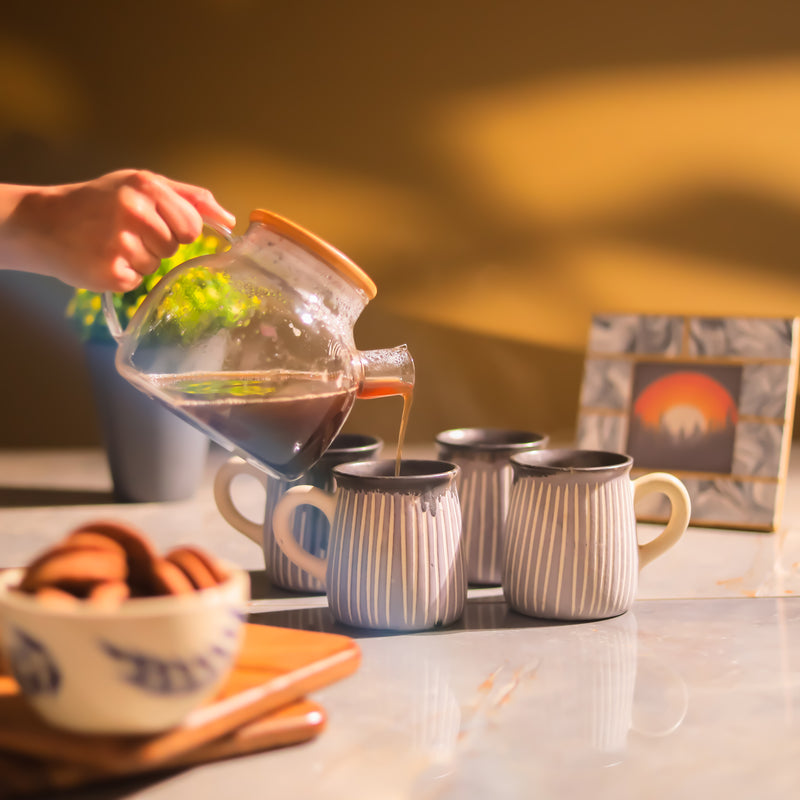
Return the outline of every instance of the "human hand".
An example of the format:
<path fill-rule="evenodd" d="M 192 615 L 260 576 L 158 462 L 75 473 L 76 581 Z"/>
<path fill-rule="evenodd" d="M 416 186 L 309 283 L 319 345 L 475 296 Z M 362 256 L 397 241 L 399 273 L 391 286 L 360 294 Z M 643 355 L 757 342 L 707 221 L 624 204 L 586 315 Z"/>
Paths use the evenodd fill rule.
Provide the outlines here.
<path fill-rule="evenodd" d="M 230 228 L 236 223 L 234 217 L 219 205 L 210 191 L 144 170 L 124 169 L 85 182 L 51 187 L 27 187 L 2 227 L 12 242 L 12 251 L 19 263 L 5 263 L 6 267 L 24 269 L 54 276 L 70 285 L 95 291 L 129 291 L 139 284 L 143 275 L 153 272 L 163 259 L 173 254 L 179 245 L 193 241 L 200 235 L 204 218 Z"/>

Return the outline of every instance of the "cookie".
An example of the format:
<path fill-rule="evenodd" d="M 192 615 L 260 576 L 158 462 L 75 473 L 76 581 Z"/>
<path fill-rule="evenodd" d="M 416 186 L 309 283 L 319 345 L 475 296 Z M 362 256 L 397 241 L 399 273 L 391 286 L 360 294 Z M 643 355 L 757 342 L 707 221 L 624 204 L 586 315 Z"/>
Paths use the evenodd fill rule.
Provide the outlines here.
<path fill-rule="evenodd" d="M 152 579 L 154 562 L 158 559 L 158 554 L 145 535 L 135 527 L 118 521 L 104 520 L 96 520 L 85 524 L 72 531 L 67 540 L 77 536 L 89 533 L 105 537 L 122 547 L 127 557 L 128 569 L 128 579 L 132 596 L 145 596 L 153 593 Z"/>
<path fill-rule="evenodd" d="M 72 593 L 78 596 L 85 596 L 96 583 L 112 580 L 125 582 L 128 577 L 128 566 L 124 554 L 107 549 L 64 544 L 50 549 L 33 561 L 28 567 L 18 587 L 23 591 L 33 593 L 42 588 L 52 586 Z"/>
<path fill-rule="evenodd" d="M 228 575 L 216 561 L 207 554 L 196 548 L 188 546 L 183 546 L 174 549 L 167 554 L 166 559 L 176 565 L 185 573 L 196 589 L 212 588 L 227 579 Z"/>
<path fill-rule="evenodd" d="M 195 592 L 195 587 L 184 571 L 174 563 L 165 558 L 158 558 L 153 565 L 152 583 L 155 593 L 161 595 L 177 595 Z"/>
<path fill-rule="evenodd" d="M 213 557 L 199 548 L 188 546 L 175 548 L 164 558 L 160 557 L 146 536 L 135 527 L 122 522 L 107 520 L 95 520 L 75 528 L 61 542 L 42 553 L 28 566 L 18 587 L 20 591 L 34 594 L 43 603 L 56 608 L 74 607 L 80 598 L 95 608 L 113 610 L 131 597 L 181 595 L 218 585 L 229 578 L 229 572 Z"/>
<path fill-rule="evenodd" d="M 98 532 L 79 530 L 68 535 L 63 542 L 63 544 L 70 545 L 77 545 L 102 549 L 109 549 L 122 554 L 127 558 L 127 554 L 123 546 L 107 535 Z"/>
<path fill-rule="evenodd" d="M 130 590 L 127 582 L 110 580 L 98 583 L 91 589 L 85 600 L 95 608 L 106 610 L 114 610 L 130 596 Z"/>
<path fill-rule="evenodd" d="M 197 559 L 201 560 L 204 565 L 211 573 L 217 583 L 222 583 L 226 581 L 230 578 L 230 574 L 226 567 L 223 566 L 221 562 L 206 551 L 200 548 L 186 545 L 174 549 L 180 551 L 191 552 Z"/>
<path fill-rule="evenodd" d="M 74 609 L 81 601 L 73 594 L 67 591 L 51 586 L 44 586 L 35 592 L 36 600 L 49 608 L 65 610 Z"/>

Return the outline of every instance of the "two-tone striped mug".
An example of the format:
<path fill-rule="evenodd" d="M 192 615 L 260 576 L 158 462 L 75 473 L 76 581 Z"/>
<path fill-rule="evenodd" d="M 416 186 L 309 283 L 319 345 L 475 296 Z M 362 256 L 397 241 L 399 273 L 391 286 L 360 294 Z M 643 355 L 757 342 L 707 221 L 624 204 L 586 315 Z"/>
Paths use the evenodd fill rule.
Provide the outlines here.
<path fill-rule="evenodd" d="M 678 542 L 689 524 L 691 508 L 688 492 L 681 481 L 669 473 L 655 472 L 630 480 L 631 456 L 601 451 L 560 449 L 528 452 L 510 457 L 515 474 L 507 520 L 503 582 L 504 596 L 512 609 L 534 617 L 564 620 L 586 620 L 613 617 L 630 609 L 636 597 L 639 570 Z M 636 500 L 653 493 L 665 493 L 672 506 L 667 526 L 648 543 L 639 544 L 634 507 Z"/>
<path fill-rule="evenodd" d="M 468 579 L 471 584 L 501 584 L 504 549 L 504 527 L 509 503 L 513 472 L 509 457 L 515 454 L 546 447 L 548 442 L 547 435 L 522 430 L 484 427 L 452 429 L 440 432 L 436 437 L 439 458 L 457 464 L 461 469 L 458 481 L 458 490 L 462 508 L 463 537 L 467 563 Z"/>
<path fill-rule="evenodd" d="M 276 541 L 288 559 L 325 586 L 331 612 L 339 622 L 358 627 L 410 631 L 449 625 L 462 616 L 467 594 L 466 568 L 461 542 L 461 513 L 456 483 L 459 467 L 451 463 L 429 460 L 402 460 L 400 474 L 395 475 L 396 460 L 375 460 L 334 466 L 335 490 L 329 493 L 311 485 L 290 487 L 276 505 L 271 524 Z M 331 528 L 327 557 L 322 558 L 305 551 L 292 535 L 291 518 L 295 510 L 306 503 L 317 508 L 330 520 Z"/>
<path fill-rule="evenodd" d="M 263 547 L 266 577 L 275 586 L 293 591 L 317 594 L 325 593 L 324 585 L 287 559 L 275 541 L 272 528 L 272 514 L 279 499 L 290 486 L 310 484 L 324 490 L 331 490 L 335 487 L 332 470 L 337 464 L 374 458 L 380 453 L 383 443 L 379 437 L 355 433 L 339 433 L 315 465 L 299 478 L 291 481 L 270 475 L 237 457 L 233 457 L 220 467 L 214 480 L 214 494 L 217 507 L 224 519 L 235 528 Z M 292 520 L 293 536 L 303 548 L 323 558 L 327 552 L 330 526 L 326 517 L 316 508 L 305 507 L 298 509 Z M 241 475 L 254 477 L 265 486 L 266 500 L 263 521 L 255 521 L 248 518 L 235 503 L 232 487 L 234 480 Z"/>

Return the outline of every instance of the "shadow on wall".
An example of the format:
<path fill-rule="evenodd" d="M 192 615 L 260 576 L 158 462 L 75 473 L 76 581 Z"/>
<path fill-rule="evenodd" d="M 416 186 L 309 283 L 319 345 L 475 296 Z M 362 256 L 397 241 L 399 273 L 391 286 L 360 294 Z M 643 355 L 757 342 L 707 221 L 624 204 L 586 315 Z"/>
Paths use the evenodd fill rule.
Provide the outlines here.
<path fill-rule="evenodd" d="M 0 180 L 50 183 L 82 179 L 109 169 L 139 165 L 209 186 L 244 221 L 251 207 L 269 207 L 312 229 L 348 254 L 374 277 L 380 292 L 355 329 L 361 349 L 408 343 L 417 364 L 418 382 L 408 441 L 430 441 L 439 429 L 463 425 L 514 425 L 568 438 L 576 420 L 587 318 L 593 311 L 749 315 L 796 313 L 800 299 L 795 278 L 800 198 L 794 177 L 800 164 L 794 133 L 800 126 L 797 8 L 781 0 L 733 6 L 728 0 L 700 0 L 685 7 L 632 2 L 536 4 L 505 0 L 450 3 L 259 3 L 254 0 L 182 0 L 129 4 L 87 0 L 78 4 L 8 4 L 0 38 Z M 0 446 L 95 444 L 99 441 L 81 348 L 62 317 L 69 289 L 32 277 L 0 273 L 0 370 L 6 389 L 0 402 Z M 400 400 L 358 402 L 347 426 L 396 440 Z M 143 31 L 142 18 L 159 21 Z"/>
<path fill-rule="evenodd" d="M 626 215 L 610 215 L 587 223 L 579 235 L 592 239 L 611 239 L 640 243 L 661 251 L 711 259 L 716 262 L 729 265 L 733 271 L 745 270 L 782 280 L 796 276 L 800 249 L 800 204 L 779 195 L 765 192 L 757 187 L 719 182 L 693 186 L 686 186 Z"/>
<path fill-rule="evenodd" d="M 31 447 L 99 445 L 101 441 L 81 342 L 64 317 L 64 310 L 73 290 L 52 279 L 21 273 L 0 271 L 0 372 L 3 382 L 3 391 L 0 400 L 0 447 Z"/>
<path fill-rule="evenodd" d="M 569 442 L 574 437 L 583 367 L 583 351 L 562 349 L 486 335 L 390 313 L 369 305 L 355 328 L 356 346 L 362 350 L 407 344 L 415 362 L 417 379 L 407 441 L 413 444 L 431 444 L 437 432 L 451 427 L 472 426 L 516 427 L 549 434 L 556 441 Z M 0 271 L 0 373 L 4 378 L 0 447 L 99 446 L 100 435 L 81 344 L 62 314 L 72 290 L 47 278 Z M 345 429 L 381 436 L 389 449 L 396 443 L 402 408 L 399 397 L 356 402 Z M 800 431 L 800 407 L 795 414 L 795 437 Z"/>

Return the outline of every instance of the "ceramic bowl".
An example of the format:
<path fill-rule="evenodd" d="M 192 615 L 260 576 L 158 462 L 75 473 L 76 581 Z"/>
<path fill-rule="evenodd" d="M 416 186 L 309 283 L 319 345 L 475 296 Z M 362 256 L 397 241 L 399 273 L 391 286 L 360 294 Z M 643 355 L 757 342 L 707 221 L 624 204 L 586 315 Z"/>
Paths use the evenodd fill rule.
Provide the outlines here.
<path fill-rule="evenodd" d="M 15 590 L 23 571 L 15 569 L 0 573 L 0 639 L 12 672 L 32 707 L 51 725 L 76 732 L 99 734 L 154 734 L 178 725 L 188 713 L 215 695 L 231 671 L 241 643 L 249 585 L 248 573 L 229 567 L 232 577 L 217 586 L 184 595 L 134 598 L 112 611 L 103 611 L 82 603 L 65 609 L 48 607 L 33 596 Z"/>

